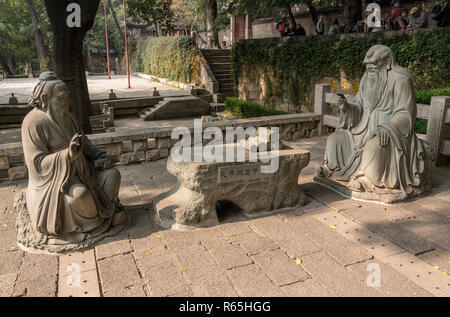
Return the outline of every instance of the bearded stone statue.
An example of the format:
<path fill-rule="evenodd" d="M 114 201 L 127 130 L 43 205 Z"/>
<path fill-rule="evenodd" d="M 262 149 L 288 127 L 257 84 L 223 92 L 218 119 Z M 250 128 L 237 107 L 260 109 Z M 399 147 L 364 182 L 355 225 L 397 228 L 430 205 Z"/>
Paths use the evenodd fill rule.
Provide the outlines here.
<path fill-rule="evenodd" d="M 361 81 L 359 90 L 353 103 L 349 103 L 341 96 L 339 102 L 341 117 L 335 132 L 328 136 L 323 164 L 317 170 L 316 181 L 326 185 L 346 196 L 389 203 L 428 191 L 431 187 L 431 176 L 430 149 L 427 143 L 417 138 L 414 130 L 417 108 L 412 78 L 410 73 L 396 63 L 392 49 L 382 45 L 375 45 L 369 49 L 363 62 L 367 69 Z"/>
<path fill-rule="evenodd" d="M 120 174 L 116 168 L 110 168 L 110 157 L 104 152 L 94 147 L 87 137 L 83 135 L 76 121 L 69 111 L 69 93 L 67 85 L 62 81 L 57 79 L 54 73 L 43 72 L 29 102 L 34 108 L 25 118 L 22 125 L 22 138 L 25 161 L 28 170 L 29 178 L 27 191 L 16 197 L 15 208 L 17 215 L 17 224 L 19 245 L 29 250 L 34 249 L 56 252 L 83 248 L 97 241 L 106 235 L 118 232 L 127 220 L 123 207 L 119 202 L 118 196 L 120 183 Z"/>

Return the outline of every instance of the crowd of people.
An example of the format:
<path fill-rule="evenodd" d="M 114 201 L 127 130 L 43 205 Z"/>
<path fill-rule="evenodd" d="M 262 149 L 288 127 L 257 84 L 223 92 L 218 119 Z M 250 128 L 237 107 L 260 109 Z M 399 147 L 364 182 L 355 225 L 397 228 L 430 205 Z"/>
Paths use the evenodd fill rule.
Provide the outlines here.
<path fill-rule="evenodd" d="M 334 35 L 345 33 L 354 33 L 373 32 L 397 30 L 408 30 L 424 28 L 428 28 L 428 16 L 425 10 L 424 3 L 420 6 L 415 6 L 408 10 L 402 7 L 399 0 L 392 0 L 390 12 L 386 13 L 384 16 L 380 16 L 378 23 L 368 23 L 367 18 L 359 21 L 357 23 L 351 24 L 346 21 L 340 23 L 338 18 L 334 19 L 326 34 L 326 31 L 323 16 L 319 16 L 315 29 L 317 34 L 321 35 L 325 34 Z M 437 26 L 444 27 L 450 25 L 450 0 L 444 0 L 440 5 L 436 5 L 431 12 L 431 18 L 437 21 Z M 276 27 L 281 36 L 298 35 L 306 35 L 305 30 L 298 21 L 296 26 L 291 29 L 287 17 L 280 17 L 277 22 Z"/>

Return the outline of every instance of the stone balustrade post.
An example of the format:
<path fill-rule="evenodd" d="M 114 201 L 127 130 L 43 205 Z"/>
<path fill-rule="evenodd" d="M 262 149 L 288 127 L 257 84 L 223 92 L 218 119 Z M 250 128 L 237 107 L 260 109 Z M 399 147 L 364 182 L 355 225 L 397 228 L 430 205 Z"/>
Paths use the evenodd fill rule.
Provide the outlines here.
<path fill-rule="evenodd" d="M 431 100 L 430 110 L 427 129 L 427 135 L 426 140 L 429 142 L 433 149 L 433 155 L 432 160 L 434 161 L 434 165 L 437 166 L 443 165 L 447 161 L 447 156 L 441 154 L 442 145 L 444 140 L 448 139 L 450 135 L 450 131 L 449 126 L 447 123 L 447 110 L 450 109 L 450 97 L 442 96 L 434 96 Z"/>
<path fill-rule="evenodd" d="M 320 122 L 318 128 L 318 136 L 319 136 L 323 135 L 324 131 L 323 118 L 326 108 L 327 105 L 325 101 L 326 93 L 330 92 L 331 88 L 329 84 L 317 84 L 316 83 L 315 88 L 314 112 L 314 113 L 320 115 Z"/>

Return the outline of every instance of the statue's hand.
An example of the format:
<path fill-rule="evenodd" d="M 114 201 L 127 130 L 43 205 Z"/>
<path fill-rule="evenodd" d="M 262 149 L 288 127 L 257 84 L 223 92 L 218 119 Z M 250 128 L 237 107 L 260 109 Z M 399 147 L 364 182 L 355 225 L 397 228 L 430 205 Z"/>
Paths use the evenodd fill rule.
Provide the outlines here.
<path fill-rule="evenodd" d="M 348 103 L 344 95 L 342 94 L 338 94 L 339 96 L 338 102 L 339 108 L 343 113 L 346 113 L 348 110 Z"/>
<path fill-rule="evenodd" d="M 380 146 L 384 147 L 385 146 L 388 144 L 389 140 L 389 134 L 385 129 L 381 128 L 380 127 L 377 131 L 377 136 L 379 137 L 380 141 Z"/>
<path fill-rule="evenodd" d="M 70 162 L 72 162 L 76 160 L 81 155 L 83 151 L 82 152 L 83 145 L 82 141 L 83 137 L 81 134 L 77 133 L 72 137 L 72 138 L 70 142 L 69 149 L 69 158 Z"/>

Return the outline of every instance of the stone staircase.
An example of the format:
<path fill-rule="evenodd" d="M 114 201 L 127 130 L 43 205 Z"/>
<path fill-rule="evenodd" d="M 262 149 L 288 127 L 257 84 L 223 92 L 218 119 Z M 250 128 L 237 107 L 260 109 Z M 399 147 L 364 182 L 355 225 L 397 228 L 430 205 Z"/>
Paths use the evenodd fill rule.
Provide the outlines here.
<path fill-rule="evenodd" d="M 143 120 L 147 121 L 152 120 L 170 119 L 172 118 L 189 117 L 200 116 L 209 114 L 210 110 L 210 103 L 204 100 L 193 96 L 182 96 L 180 97 L 168 97 L 164 98 L 156 104 L 148 107 L 138 112 L 138 117 Z"/>
<path fill-rule="evenodd" d="M 230 50 L 223 49 L 219 50 L 213 50 L 203 49 L 202 53 L 213 73 L 219 83 L 219 92 L 214 94 L 214 99 L 218 102 L 222 102 L 226 97 L 230 97 L 235 96 L 234 89 L 234 84 L 232 76 L 231 59 Z"/>

